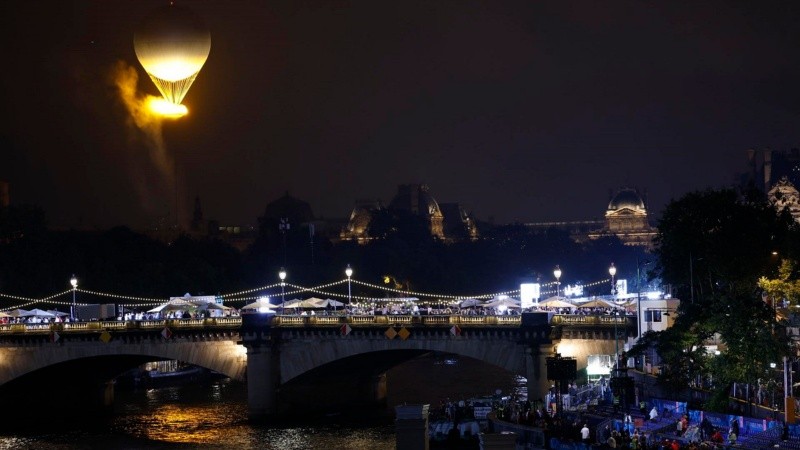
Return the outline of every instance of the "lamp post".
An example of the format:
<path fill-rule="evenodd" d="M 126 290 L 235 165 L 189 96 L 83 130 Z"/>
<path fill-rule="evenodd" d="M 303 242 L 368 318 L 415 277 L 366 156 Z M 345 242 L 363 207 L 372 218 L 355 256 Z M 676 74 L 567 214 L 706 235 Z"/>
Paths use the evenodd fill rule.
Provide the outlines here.
<path fill-rule="evenodd" d="M 70 283 L 72 287 L 72 301 L 71 316 L 70 320 L 74 322 L 76 318 L 75 316 L 76 308 L 76 292 L 78 284 L 78 281 L 74 274 L 73 274 L 70 280 Z"/>
<path fill-rule="evenodd" d="M 615 276 L 617 272 L 617 270 L 613 262 L 612 262 L 608 270 L 609 273 L 611 277 L 611 292 L 612 296 L 615 296 L 617 291 L 615 281 Z"/>
<path fill-rule="evenodd" d="M 287 274 L 286 270 L 282 267 L 281 268 L 278 275 L 279 275 L 280 283 L 281 287 L 282 301 L 281 300 L 282 306 L 285 302 L 285 280 L 287 276 Z"/>
<path fill-rule="evenodd" d="M 349 263 L 345 269 L 345 273 L 347 277 L 348 283 L 348 305 L 352 304 L 351 303 L 352 296 L 351 295 L 351 277 L 353 273 L 353 269 L 351 267 Z"/>
<path fill-rule="evenodd" d="M 640 261 L 637 256 L 637 283 L 636 281 L 637 289 L 637 342 L 641 335 L 641 319 L 641 297 L 640 278 L 641 266 L 650 264 L 651 261 Z"/>
<path fill-rule="evenodd" d="M 617 324 L 618 320 L 617 311 L 615 307 L 614 312 L 614 326 L 615 348 L 615 366 L 618 370 L 619 355 L 618 342 L 618 335 Z M 616 296 L 616 286 L 614 282 L 617 269 L 612 261 L 608 271 L 611 277 L 611 285 L 612 283 L 611 292 L 612 296 Z"/>
<path fill-rule="evenodd" d="M 560 285 L 560 278 L 562 274 L 562 270 L 560 269 L 559 265 L 556 265 L 555 270 L 554 268 L 553 274 L 556 279 L 556 286 L 557 288 L 556 297 L 559 297 Z"/>

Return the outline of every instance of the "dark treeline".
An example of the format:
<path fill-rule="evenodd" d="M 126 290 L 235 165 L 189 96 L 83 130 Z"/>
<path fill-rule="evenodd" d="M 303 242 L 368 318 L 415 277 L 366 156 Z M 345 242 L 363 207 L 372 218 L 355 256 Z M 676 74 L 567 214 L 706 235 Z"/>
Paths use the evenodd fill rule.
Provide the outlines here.
<path fill-rule="evenodd" d="M 280 267 L 284 266 L 289 274 L 287 282 L 307 287 L 343 279 L 347 263 L 353 267 L 354 279 L 404 290 L 466 295 L 518 289 L 520 282 L 553 282 L 553 267 L 557 264 L 563 269 L 562 285 L 591 282 L 609 278 L 608 267 L 613 261 L 618 269 L 617 279 L 628 279 L 629 290 L 635 290 L 636 266 L 653 258 L 640 249 L 625 246 L 617 239 L 611 237 L 584 243 L 575 243 L 566 232 L 554 229 L 536 233 L 520 224 L 481 229 L 482 237 L 478 241 L 447 244 L 434 240 L 420 227 L 395 227 L 382 238 L 364 246 L 349 241 L 335 244 L 319 236 L 310 242 L 308 231 L 299 227 L 284 235 L 263 232 L 246 251 L 240 252 L 221 240 L 183 235 L 167 244 L 123 227 L 102 231 L 53 231 L 47 229 L 44 212 L 34 207 L 12 206 L 0 210 L 0 293 L 39 298 L 69 289 L 69 278 L 75 273 L 82 289 L 127 295 L 162 298 L 190 293 L 194 295 L 216 295 L 276 283 Z M 610 283 L 589 288 L 587 294 L 608 294 Z M 353 284 L 353 295 L 379 295 Z M 641 269 L 642 285 L 645 281 L 645 271 Z M 2 299 L 0 305 L 8 304 L 10 299 Z"/>

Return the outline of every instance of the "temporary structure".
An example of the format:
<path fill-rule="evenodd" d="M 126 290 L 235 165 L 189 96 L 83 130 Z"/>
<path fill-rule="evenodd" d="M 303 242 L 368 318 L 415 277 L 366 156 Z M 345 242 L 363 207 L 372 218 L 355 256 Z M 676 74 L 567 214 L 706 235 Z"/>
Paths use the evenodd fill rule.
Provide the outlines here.
<path fill-rule="evenodd" d="M 577 307 L 582 308 L 614 308 L 618 306 L 616 305 L 601 299 L 596 299 L 580 304 L 578 304 Z"/>
<path fill-rule="evenodd" d="M 512 298 L 505 297 L 503 298 L 496 298 L 489 302 L 483 305 L 484 307 L 493 308 L 503 307 L 508 308 L 520 308 L 520 302 Z"/>
<path fill-rule="evenodd" d="M 16 309 L 8 312 L 9 315 L 13 317 L 27 317 L 32 315 L 31 312 L 23 309 Z"/>
<path fill-rule="evenodd" d="M 29 315 L 32 316 L 42 318 L 53 318 L 56 316 L 55 315 L 47 311 L 39 309 L 34 309 L 29 311 Z"/>
<path fill-rule="evenodd" d="M 272 304 L 266 299 L 260 299 L 255 302 L 246 305 L 241 308 L 243 312 L 247 311 L 266 312 L 274 312 L 273 310 L 277 305 Z"/>
<path fill-rule="evenodd" d="M 326 299 L 324 302 L 324 307 L 332 307 L 336 308 L 346 306 L 343 302 L 332 299 Z"/>
<path fill-rule="evenodd" d="M 576 306 L 571 303 L 564 301 L 562 297 L 558 297 L 554 296 L 538 303 L 539 306 L 553 307 L 560 308 L 572 308 Z"/>
<path fill-rule="evenodd" d="M 473 298 L 469 298 L 462 300 L 458 305 L 459 307 L 464 308 L 479 306 L 484 306 L 485 302 L 481 300 Z"/>
<path fill-rule="evenodd" d="M 190 302 L 184 300 L 178 299 L 173 299 L 146 312 L 153 313 L 173 311 L 184 311 L 198 307 L 196 305 Z"/>

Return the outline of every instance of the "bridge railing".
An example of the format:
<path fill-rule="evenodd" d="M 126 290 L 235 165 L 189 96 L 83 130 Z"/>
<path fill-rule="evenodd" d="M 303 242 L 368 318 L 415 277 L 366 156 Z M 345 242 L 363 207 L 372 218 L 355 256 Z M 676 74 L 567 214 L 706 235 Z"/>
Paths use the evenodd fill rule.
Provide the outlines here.
<path fill-rule="evenodd" d="M 592 315 L 554 315 L 551 320 L 552 325 L 592 326 L 635 326 L 636 317 L 632 316 Z"/>
<path fill-rule="evenodd" d="M 463 315 L 342 315 L 326 316 L 276 315 L 271 319 L 271 326 L 280 327 L 334 327 L 346 324 L 357 327 L 378 326 L 446 326 L 457 325 L 463 327 L 519 327 L 522 323 L 522 316 L 518 315 L 479 316 Z M 106 330 L 132 331 L 139 330 L 159 330 L 166 327 L 178 329 L 229 329 L 242 327 L 242 317 L 221 317 L 217 318 L 149 320 L 131 321 L 105 321 L 25 324 L 0 324 L 0 335 L 15 334 L 46 334 L 52 332 L 66 333 L 95 332 Z M 602 315 L 553 315 L 550 321 L 550 325 L 573 326 L 598 326 L 602 327 L 623 326 L 635 326 L 635 317 Z"/>
<path fill-rule="evenodd" d="M 223 318 L 183 319 L 148 320 L 134 321 L 103 321 L 81 322 L 50 323 L 28 324 L 24 323 L 14 324 L 0 324 L 0 335 L 11 334 L 47 334 L 52 332 L 67 333 L 79 333 L 109 331 L 161 330 L 166 327 L 181 329 L 190 329 L 239 328 L 241 324 L 241 317 L 227 317 Z"/>
<path fill-rule="evenodd" d="M 373 326 L 377 325 L 412 326 L 447 326 L 451 325 L 468 326 L 503 326 L 518 327 L 521 323 L 521 316 L 472 316 L 450 315 L 389 315 L 315 316 L 279 315 L 272 320 L 271 325 L 281 327 L 315 327 L 338 326 L 345 324 L 352 326 Z"/>

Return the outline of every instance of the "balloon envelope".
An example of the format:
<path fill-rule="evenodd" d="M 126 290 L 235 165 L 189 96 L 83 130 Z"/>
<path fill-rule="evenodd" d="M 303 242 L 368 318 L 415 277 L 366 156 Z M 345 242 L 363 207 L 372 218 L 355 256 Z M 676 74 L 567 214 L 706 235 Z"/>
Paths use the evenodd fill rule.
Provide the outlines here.
<path fill-rule="evenodd" d="M 210 33 L 198 16 L 186 8 L 173 5 L 169 5 L 157 10 L 145 19 L 134 35 L 134 49 L 140 62 L 165 99 L 175 104 L 180 104 L 209 55 L 211 43 Z"/>

